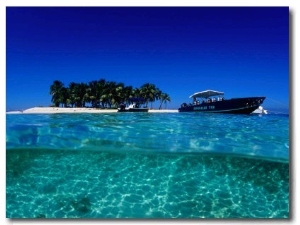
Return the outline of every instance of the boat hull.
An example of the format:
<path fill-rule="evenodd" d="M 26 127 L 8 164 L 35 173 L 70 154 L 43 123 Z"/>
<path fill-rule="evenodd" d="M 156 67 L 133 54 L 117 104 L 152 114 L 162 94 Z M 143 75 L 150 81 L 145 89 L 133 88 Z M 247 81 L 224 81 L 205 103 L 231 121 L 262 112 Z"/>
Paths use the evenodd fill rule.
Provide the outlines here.
<path fill-rule="evenodd" d="M 199 104 L 192 104 L 188 105 L 184 104 L 179 108 L 179 112 L 202 112 L 219 113 L 223 113 L 244 114 L 249 114 L 253 112 L 255 110 L 262 104 L 265 99 L 265 97 L 250 97 L 246 98 L 235 98 L 227 100 L 217 101 L 208 103 L 206 102 Z"/>

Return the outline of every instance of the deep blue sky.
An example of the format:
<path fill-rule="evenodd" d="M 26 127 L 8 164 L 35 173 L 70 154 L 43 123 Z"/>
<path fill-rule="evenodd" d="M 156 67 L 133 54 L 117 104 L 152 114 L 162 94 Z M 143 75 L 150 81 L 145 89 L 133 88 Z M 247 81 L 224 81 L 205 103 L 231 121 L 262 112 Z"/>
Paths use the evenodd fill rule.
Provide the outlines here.
<path fill-rule="evenodd" d="M 169 94 L 172 100 L 167 108 L 178 108 L 182 102 L 190 102 L 189 96 L 195 92 L 209 89 L 224 91 L 226 98 L 256 96 L 267 96 L 264 108 L 289 108 L 289 7 L 210 7 L 149 7 L 139 8 L 121 7 L 117 8 L 97 7 L 6 7 L 6 111 L 41 106 L 47 106 L 51 104 L 50 86 L 56 79 L 60 80 L 67 86 L 72 82 L 87 82 L 103 78 L 109 81 L 123 82 L 136 88 L 147 82 L 153 83 L 163 91 Z"/>

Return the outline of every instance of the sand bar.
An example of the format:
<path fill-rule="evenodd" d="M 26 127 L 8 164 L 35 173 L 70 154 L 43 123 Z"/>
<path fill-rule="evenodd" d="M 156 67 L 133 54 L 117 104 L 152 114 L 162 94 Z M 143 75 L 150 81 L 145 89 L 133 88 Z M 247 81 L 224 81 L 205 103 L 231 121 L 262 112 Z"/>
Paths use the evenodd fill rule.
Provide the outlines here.
<path fill-rule="evenodd" d="M 21 111 L 15 111 L 7 112 L 7 114 L 46 114 L 65 113 L 116 113 L 117 111 L 117 109 L 106 109 L 86 108 L 70 108 L 50 107 L 35 107 L 33 108 L 28 109 Z M 177 110 L 172 110 L 168 109 L 160 110 L 151 109 L 150 111 L 149 109 L 149 113 L 175 113 L 179 111 Z"/>

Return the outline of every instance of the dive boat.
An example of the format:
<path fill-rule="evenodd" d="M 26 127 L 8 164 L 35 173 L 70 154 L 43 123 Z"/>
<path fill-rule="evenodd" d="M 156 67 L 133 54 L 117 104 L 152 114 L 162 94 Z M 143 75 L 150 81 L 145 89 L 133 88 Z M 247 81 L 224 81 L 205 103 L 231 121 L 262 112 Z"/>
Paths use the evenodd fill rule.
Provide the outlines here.
<path fill-rule="evenodd" d="M 181 104 L 181 107 L 177 110 L 180 112 L 201 112 L 222 113 L 245 114 L 249 114 L 256 110 L 263 102 L 265 99 L 265 97 L 250 97 L 238 98 L 224 99 L 224 92 L 222 92 L 211 90 L 205 90 L 207 91 L 197 92 L 189 97 L 193 99 L 193 103 L 188 104 L 186 103 Z"/>
<path fill-rule="evenodd" d="M 126 104 L 121 104 L 119 109 L 118 107 L 118 112 L 148 112 L 149 109 L 146 107 L 142 107 L 142 106 L 145 102 L 146 101 L 142 98 L 132 98 L 128 99 L 129 104 L 130 103 L 128 107 L 126 107 Z"/>

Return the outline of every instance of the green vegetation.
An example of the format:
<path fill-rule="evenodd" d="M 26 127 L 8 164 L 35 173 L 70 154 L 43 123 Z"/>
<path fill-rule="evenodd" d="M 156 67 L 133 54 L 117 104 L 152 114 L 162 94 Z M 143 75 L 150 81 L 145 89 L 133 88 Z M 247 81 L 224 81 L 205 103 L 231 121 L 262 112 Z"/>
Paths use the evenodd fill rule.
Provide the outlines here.
<path fill-rule="evenodd" d="M 145 100 L 146 107 L 156 101 L 160 101 L 159 109 L 161 109 L 163 103 L 167 104 L 166 103 L 172 101 L 169 95 L 163 92 L 153 84 L 148 83 L 144 84 L 139 88 L 134 88 L 131 86 L 125 86 L 124 83 L 120 83 L 109 81 L 104 80 L 106 79 L 101 79 L 97 81 L 95 80 L 88 83 L 77 83 L 71 82 L 68 87 L 65 87 L 63 83 L 56 79 L 50 87 L 50 93 L 52 96 L 51 100 L 55 107 L 86 107 L 87 104 L 94 108 L 117 108 L 120 104 L 125 103 L 129 103 L 128 99 L 133 97 L 140 98 L 144 98 Z"/>

